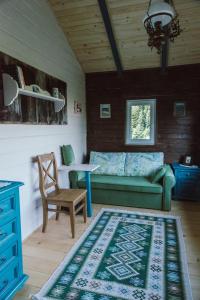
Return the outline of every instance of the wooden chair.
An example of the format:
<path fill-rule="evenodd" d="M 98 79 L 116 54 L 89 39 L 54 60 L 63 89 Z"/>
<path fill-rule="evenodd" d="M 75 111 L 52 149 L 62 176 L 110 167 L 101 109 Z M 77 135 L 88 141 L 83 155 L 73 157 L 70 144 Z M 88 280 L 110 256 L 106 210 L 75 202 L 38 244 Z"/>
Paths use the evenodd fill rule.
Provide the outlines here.
<path fill-rule="evenodd" d="M 83 211 L 84 222 L 86 222 L 87 218 L 86 190 L 82 189 L 60 189 L 58 183 L 58 174 L 57 165 L 54 153 L 39 155 L 37 156 L 37 160 L 39 169 L 39 183 L 40 191 L 42 199 L 43 207 L 43 223 L 42 232 L 45 232 L 48 219 L 48 211 L 56 212 L 56 221 L 59 217 L 59 213 L 68 213 L 67 208 L 68 208 L 70 216 L 71 229 L 72 233 L 72 238 L 76 237 L 75 236 L 75 216 L 80 210 L 84 210 Z M 56 208 L 49 207 L 49 205 L 55 205 Z M 50 170 L 53 169 L 53 172 Z"/>

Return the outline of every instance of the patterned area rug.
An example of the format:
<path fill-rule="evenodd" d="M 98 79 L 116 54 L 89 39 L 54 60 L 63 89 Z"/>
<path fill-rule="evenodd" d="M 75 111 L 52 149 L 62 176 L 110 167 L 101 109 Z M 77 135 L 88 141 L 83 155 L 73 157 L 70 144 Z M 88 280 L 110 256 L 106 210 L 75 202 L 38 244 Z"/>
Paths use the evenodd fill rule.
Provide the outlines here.
<path fill-rule="evenodd" d="M 75 245 L 55 272 L 39 293 L 32 299 L 55 300 L 120 300 L 124 299 L 133 300 L 191 300 L 192 298 L 189 282 L 185 251 L 179 217 L 138 213 L 119 210 L 103 209 L 98 215 L 81 238 Z"/>

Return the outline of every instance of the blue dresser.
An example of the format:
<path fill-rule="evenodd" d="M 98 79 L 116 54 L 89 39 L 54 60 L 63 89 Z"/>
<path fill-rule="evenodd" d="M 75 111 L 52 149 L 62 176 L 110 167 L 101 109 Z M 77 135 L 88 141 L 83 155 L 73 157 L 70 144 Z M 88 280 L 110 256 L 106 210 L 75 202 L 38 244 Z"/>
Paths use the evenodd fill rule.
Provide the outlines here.
<path fill-rule="evenodd" d="M 20 210 L 19 187 L 23 185 L 23 184 L 19 182 L 0 181 L 0 300 L 8 300 L 13 299 L 15 294 L 23 285 L 28 278 L 28 275 L 23 274 L 22 253 L 21 229 L 20 218 Z"/>
<path fill-rule="evenodd" d="M 200 168 L 196 168 L 185 166 L 182 165 L 177 163 L 173 163 L 172 166 L 176 180 L 176 184 L 173 191 L 173 199 L 178 200 L 199 200 L 200 202 Z"/>

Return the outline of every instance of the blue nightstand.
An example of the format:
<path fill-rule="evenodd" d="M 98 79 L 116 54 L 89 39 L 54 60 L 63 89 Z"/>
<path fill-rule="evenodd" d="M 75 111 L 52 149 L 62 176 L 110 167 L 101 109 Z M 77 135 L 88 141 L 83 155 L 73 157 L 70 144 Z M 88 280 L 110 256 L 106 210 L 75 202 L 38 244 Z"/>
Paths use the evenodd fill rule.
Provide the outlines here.
<path fill-rule="evenodd" d="M 21 234 L 20 213 L 19 187 L 23 185 L 23 184 L 19 182 L 15 182 L 3 181 L 0 180 L 0 300 L 11 300 L 14 296 L 17 291 L 22 288 L 28 276 L 23 273 L 22 250 Z"/>
<path fill-rule="evenodd" d="M 196 168 L 182 165 L 177 163 L 173 163 L 172 166 L 176 180 L 176 184 L 173 191 L 173 199 L 178 200 L 196 200 L 200 201 L 200 168 Z"/>

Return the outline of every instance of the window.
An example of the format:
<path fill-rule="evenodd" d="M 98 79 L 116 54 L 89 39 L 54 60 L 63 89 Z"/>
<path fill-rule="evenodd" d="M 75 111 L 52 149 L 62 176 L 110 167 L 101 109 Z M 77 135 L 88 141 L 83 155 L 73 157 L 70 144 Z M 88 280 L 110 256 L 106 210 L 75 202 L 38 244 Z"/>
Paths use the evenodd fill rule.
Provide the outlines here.
<path fill-rule="evenodd" d="M 153 145 L 155 144 L 156 110 L 156 100 L 151 99 L 147 100 L 127 100 L 126 117 L 126 144 L 143 145 Z"/>

